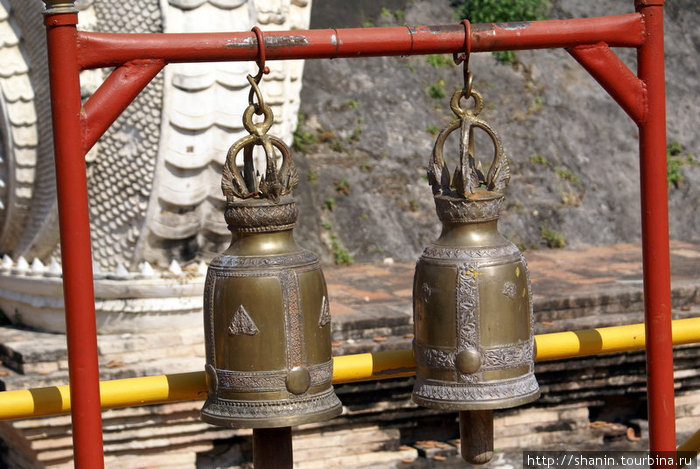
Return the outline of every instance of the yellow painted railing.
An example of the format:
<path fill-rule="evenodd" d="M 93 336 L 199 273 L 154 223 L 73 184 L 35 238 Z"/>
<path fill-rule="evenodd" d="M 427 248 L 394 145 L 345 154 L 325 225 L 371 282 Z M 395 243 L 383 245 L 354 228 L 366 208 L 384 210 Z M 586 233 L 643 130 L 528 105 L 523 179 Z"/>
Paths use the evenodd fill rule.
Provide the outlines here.
<path fill-rule="evenodd" d="M 100 382 L 101 403 L 103 409 L 199 399 L 205 398 L 207 390 L 205 372 L 194 372 L 106 381 Z M 540 361 L 643 349 L 645 344 L 644 324 L 629 325 L 559 333 L 535 335 L 536 351 L 536 360 Z M 392 351 L 341 356 L 333 358 L 333 380 L 334 384 L 413 375 L 415 365 L 411 350 Z M 71 408 L 69 385 L 0 392 L 0 419 L 15 419 L 69 413 Z M 672 321 L 673 344 L 678 345 L 700 342 L 700 318 L 689 318 Z"/>

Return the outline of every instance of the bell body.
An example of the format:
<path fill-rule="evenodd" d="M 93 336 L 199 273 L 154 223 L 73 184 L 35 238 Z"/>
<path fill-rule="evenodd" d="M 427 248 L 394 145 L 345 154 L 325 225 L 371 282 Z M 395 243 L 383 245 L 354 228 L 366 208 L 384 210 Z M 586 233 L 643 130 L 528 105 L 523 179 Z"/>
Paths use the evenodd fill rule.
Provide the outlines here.
<path fill-rule="evenodd" d="M 204 321 L 209 394 L 202 410 L 202 420 L 218 425 L 250 428 L 283 427 L 325 420 L 340 414 L 341 405 L 331 386 L 332 372 L 330 322 L 326 286 L 318 259 L 313 253 L 302 249 L 295 243 L 292 232 L 296 216 L 294 201 L 273 205 L 251 201 L 251 205 L 227 206 L 226 217 L 233 234 L 233 240 L 227 251 L 210 263 L 204 292 Z"/>
<path fill-rule="evenodd" d="M 417 264 L 413 287 L 415 332 L 414 355 L 417 366 L 417 375 L 412 398 L 418 405 L 451 410 L 481 410 L 512 407 L 535 400 L 539 395 L 539 388 L 534 375 L 531 292 L 526 262 L 517 247 L 503 237 L 497 230 L 498 212 L 504 196 L 499 192 L 479 191 L 465 199 L 443 195 L 435 195 L 437 211 L 443 225 L 441 236 L 425 250 Z"/>

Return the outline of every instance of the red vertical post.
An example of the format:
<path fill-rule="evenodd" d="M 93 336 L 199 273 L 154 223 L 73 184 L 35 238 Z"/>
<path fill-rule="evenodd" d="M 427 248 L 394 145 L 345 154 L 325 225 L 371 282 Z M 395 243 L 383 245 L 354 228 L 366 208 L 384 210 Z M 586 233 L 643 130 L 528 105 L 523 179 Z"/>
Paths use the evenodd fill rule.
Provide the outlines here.
<path fill-rule="evenodd" d="M 70 383 L 75 467 L 89 469 L 104 467 L 100 401 L 95 312 L 86 173 L 80 121 L 81 105 L 76 26 L 78 18 L 72 2 L 45 0 L 47 8 L 44 21 L 47 29 L 47 40 L 51 94 L 55 160 L 63 274 L 63 282 Z"/>
<path fill-rule="evenodd" d="M 664 53 L 663 16 L 664 0 L 636 0 L 635 5 L 638 12 L 642 14 L 645 26 L 645 41 L 638 51 L 638 76 L 645 83 L 647 90 L 647 109 L 645 119 L 639 124 L 640 136 L 640 165 L 644 290 L 647 366 L 647 386 L 650 444 L 650 451 L 676 451 L 674 388 L 671 319 L 671 304 L 667 178 Z"/>

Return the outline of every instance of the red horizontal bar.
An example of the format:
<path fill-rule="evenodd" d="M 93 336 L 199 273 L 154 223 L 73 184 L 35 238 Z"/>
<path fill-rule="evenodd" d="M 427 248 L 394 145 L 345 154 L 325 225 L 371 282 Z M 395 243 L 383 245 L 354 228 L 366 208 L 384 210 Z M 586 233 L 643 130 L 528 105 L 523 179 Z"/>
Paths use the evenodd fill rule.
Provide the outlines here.
<path fill-rule="evenodd" d="M 273 60 L 406 55 L 417 55 L 433 53 L 451 53 L 465 50 L 465 29 L 461 24 L 436 26 L 277 31 L 265 32 L 266 59 Z M 118 66 L 129 61 L 150 59 L 163 60 L 168 63 L 254 60 L 258 53 L 257 41 L 253 32 L 160 34 L 118 34 L 78 32 L 78 41 L 81 69 L 87 69 Z M 605 43 L 612 47 L 638 47 L 643 43 L 644 26 L 639 13 L 596 18 L 489 24 L 476 24 L 471 26 L 471 52 L 544 48 L 572 47 L 584 44 Z"/>

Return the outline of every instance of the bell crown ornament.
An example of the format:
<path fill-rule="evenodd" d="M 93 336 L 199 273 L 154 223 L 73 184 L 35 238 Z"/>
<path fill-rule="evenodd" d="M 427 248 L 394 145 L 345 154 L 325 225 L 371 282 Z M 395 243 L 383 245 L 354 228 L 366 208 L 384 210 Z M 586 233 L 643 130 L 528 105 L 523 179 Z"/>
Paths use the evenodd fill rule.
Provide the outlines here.
<path fill-rule="evenodd" d="M 247 76 L 251 86 L 250 103 L 243 115 L 243 124 L 249 134 L 233 144 L 227 154 L 221 185 L 226 200 L 225 217 L 233 238 L 229 248 L 210 263 L 205 284 L 204 303 L 204 318 L 208 396 L 202 410 L 202 419 L 213 424 L 231 427 L 265 428 L 284 427 L 325 420 L 340 414 L 342 407 L 331 386 L 332 372 L 330 322 L 326 285 L 317 256 L 297 246 L 292 233 L 298 212 L 291 193 L 299 181 L 289 149 L 281 139 L 267 134 L 273 122 L 273 112 L 264 102 L 258 86 L 259 78 Z M 256 169 L 253 156 L 256 145 L 263 148 L 266 166 L 263 173 Z M 243 151 L 243 167 L 239 169 L 235 158 Z M 260 122 L 253 121 L 256 114 L 263 117 Z"/>

